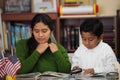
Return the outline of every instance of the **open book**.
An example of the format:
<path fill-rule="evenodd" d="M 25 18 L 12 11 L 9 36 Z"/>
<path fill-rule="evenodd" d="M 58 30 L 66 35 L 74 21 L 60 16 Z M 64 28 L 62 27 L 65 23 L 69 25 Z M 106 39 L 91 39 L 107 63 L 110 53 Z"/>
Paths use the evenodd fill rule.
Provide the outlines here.
<path fill-rule="evenodd" d="M 49 77 L 54 78 L 62 78 L 69 77 L 69 74 L 56 72 L 48 71 L 47 72 L 41 73 L 38 72 L 25 74 L 21 74 L 17 75 L 16 79 L 17 78 L 16 80 L 43 80 L 40 78 L 44 78 L 42 77 L 47 78 L 51 78 Z"/>

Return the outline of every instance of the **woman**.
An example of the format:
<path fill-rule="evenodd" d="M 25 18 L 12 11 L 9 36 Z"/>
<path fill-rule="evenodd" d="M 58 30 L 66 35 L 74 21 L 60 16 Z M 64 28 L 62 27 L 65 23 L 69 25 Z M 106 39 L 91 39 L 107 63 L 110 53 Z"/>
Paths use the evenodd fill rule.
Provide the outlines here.
<path fill-rule="evenodd" d="M 32 34 L 31 38 L 27 40 L 22 40 L 17 43 L 16 50 L 17 55 L 20 60 L 22 64 L 22 68 L 20 69 L 18 73 L 22 74 L 24 73 L 39 72 L 52 71 L 65 73 L 69 73 L 70 69 L 71 69 L 71 65 L 68 57 L 67 52 L 64 48 L 64 47 L 57 43 L 52 42 L 50 38 L 51 34 L 52 34 L 54 29 L 54 25 L 52 20 L 48 15 L 44 14 L 37 14 L 32 20 L 31 24 Z"/>

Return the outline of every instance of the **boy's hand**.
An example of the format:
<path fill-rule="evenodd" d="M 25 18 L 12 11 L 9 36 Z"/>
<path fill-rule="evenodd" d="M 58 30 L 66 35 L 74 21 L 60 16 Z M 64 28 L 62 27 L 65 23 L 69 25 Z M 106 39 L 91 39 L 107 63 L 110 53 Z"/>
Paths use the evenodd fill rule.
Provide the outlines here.
<path fill-rule="evenodd" d="M 71 69 L 74 70 L 79 68 L 79 66 L 75 66 Z"/>
<path fill-rule="evenodd" d="M 92 68 L 88 69 L 83 69 L 83 74 L 86 74 L 84 75 L 89 74 L 94 74 L 94 69 Z"/>

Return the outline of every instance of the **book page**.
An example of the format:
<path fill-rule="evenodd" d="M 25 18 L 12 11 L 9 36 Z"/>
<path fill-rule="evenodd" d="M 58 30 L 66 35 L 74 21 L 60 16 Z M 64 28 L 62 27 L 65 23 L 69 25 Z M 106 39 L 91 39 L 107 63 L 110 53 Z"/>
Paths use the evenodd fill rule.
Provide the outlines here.
<path fill-rule="evenodd" d="M 18 80 L 36 80 L 40 79 L 40 77 L 41 73 L 37 72 L 34 73 L 22 74 L 17 75 L 16 78 Z"/>
<path fill-rule="evenodd" d="M 48 71 L 43 73 L 42 72 L 41 76 L 50 76 L 59 77 L 63 77 L 64 78 L 65 77 L 69 77 L 69 74 L 57 72 Z"/>
<path fill-rule="evenodd" d="M 17 80 L 38 80 L 41 79 L 39 80 L 43 79 L 47 79 L 45 80 L 50 79 L 52 80 L 54 78 L 64 78 L 69 77 L 69 74 L 56 72 L 48 71 L 47 72 L 41 73 L 38 72 L 25 74 L 21 74 L 17 75 Z"/>

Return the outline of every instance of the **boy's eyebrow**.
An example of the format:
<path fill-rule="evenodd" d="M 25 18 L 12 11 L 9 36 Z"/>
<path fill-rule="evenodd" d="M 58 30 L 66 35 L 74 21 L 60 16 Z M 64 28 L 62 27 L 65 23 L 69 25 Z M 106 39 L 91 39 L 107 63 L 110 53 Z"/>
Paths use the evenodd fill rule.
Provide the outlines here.
<path fill-rule="evenodd" d="M 97 36 L 91 36 L 88 38 L 95 38 Z M 82 36 L 80 36 L 83 38 L 86 38 Z"/>

